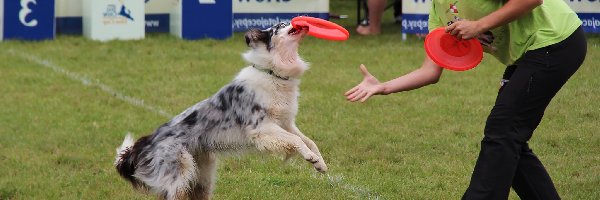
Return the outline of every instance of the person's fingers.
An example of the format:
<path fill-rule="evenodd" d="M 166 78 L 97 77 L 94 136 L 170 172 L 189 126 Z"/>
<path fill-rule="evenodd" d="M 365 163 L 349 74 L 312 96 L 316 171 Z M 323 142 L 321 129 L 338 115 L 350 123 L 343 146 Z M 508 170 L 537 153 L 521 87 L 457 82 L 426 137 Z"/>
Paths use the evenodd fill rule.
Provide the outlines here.
<path fill-rule="evenodd" d="M 464 22 L 460 21 L 458 21 L 453 23 L 449 26 L 448 27 L 448 31 L 451 35 L 458 36 L 463 31 L 462 24 Z"/>
<path fill-rule="evenodd" d="M 361 72 L 363 75 L 364 76 L 369 76 L 371 75 L 368 71 L 366 67 L 365 68 L 364 64 L 361 64 L 359 68 L 360 68 Z"/>
<path fill-rule="evenodd" d="M 354 102 L 364 97 L 367 93 L 366 91 L 362 90 L 361 89 L 360 93 L 350 100 L 353 102 Z"/>
<path fill-rule="evenodd" d="M 360 94 L 362 90 L 360 90 L 360 88 L 358 89 L 357 90 L 353 92 L 346 96 L 348 97 L 345 97 L 349 100 L 353 99 L 354 98 Z"/>
<path fill-rule="evenodd" d="M 450 33 L 450 34 L 455 36 L 459 38 L 461 37 L 459 37 L 461 33 L 461 31 L 457 28 L 453 29 Z"/>
<path fill-rule="evenodd" d="M 461 35 L 461 39 L 466 40 L 468 40 L 474 38 L 473 34 L 472 32 L 464 31 L 463 31 Z"/>
<path fill-rule="evenodd" d="M 358 90 L 360 85 L 358 85 L 356 86 L 345 93 L 344 95 L 347 96 L 353 93 L 357 90 Z"/>
<path fill-rule="evenodd" d="M 357 92 L 356 95 L 355 94 L 352 98 L 348 98 L 348 101 L 353 102 L 357 101 L 356 100 L 356 96 L 357 98 L 360 93 L 361 92 Z"/>
<path fill-rule="evenodd" d="M 369 97 L 373 95 L 373 93 L 372 92 L 368 92 L 363 98 L 361 98 L 360 102 L 365 102 Z"/>
<path fill-rule="evenodd" d="M 457 23 L 452 23 L 452 24 L 446 27 L 445 28 L 445 32 L 448 32 L 446 33 L 450 32 L 455 29 Z"/>
<path fill-rule="evenodd" d="M 359 90 L 355 92 L 348 96 L 347 95 L 347 100 L 352 101 L 353 101 L 354 98 L 355 100 L 356 96 L 358 96 L 361 92 L 361 90 Z"/>

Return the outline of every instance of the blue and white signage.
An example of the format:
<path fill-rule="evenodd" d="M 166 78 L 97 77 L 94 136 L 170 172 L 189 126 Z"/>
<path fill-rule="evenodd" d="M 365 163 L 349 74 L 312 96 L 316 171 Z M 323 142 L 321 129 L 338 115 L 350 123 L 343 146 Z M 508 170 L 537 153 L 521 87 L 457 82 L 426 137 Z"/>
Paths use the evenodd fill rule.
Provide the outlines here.
<path fill-rule="evenodd" d="M 56 0 L 56 33 L 77 34 L 82 34 L 82 0 Z"/>
<path fill-rule="evenodd" d="M 294 17 L 301 15 L 306 16 L 310 16 L 325 19 L 329 19 L 329 0 L 231 0 L 231 2 L 225 2 L 225 0 L 211 0 L 209 1 L 201 0 L 191 0 L 200 3 L 200 1 L 204 3 L 213 1 L 218 4 L 225 3 L 232 3 L 233 22 L 232 26 L 235 31 L 245 31 L 251 28 L 267 28 L 276 23 L 284 21 L 289 21 Z M 173 9 L 178 3 L 182 2 L 188 4 L 187 0 L 144 0 L 146 12 L 145 21 L 146 32 L 169 32 L 171 25 L 171 18 L 170 14 Z M 82 30 L 82 0 L 56 0 L 57 11 L 57 32 L 62 33 L 81 34 Z M 211 16 L 210 18 L 216 19 L 216 17 Z"/>
<path fill-rule="evenodd" d="M 115 39 L 143 39 L 145 35 L 145 25 L 144 0 L 83 0 L 83 32 L 86 37 L 96 40 L 105 41 Z"/>
<path fill-rule="evenodd" d="M 82 15 L 82 0 L 56 0 L 56 28 L 58 33 L 75 34 L 81 34 L 83 29 Z M 174 4 L 172 0 L 143 0 L 145 4 L 145 20 L 146 32 L 169 32 L 169 13 Z"/>
<path fill-rule="evenodd" d="M 428 34 L 428 22 L 429 12 L 431 5 L 431 0 L 402 0 L 402 33 L 417 34 Z"/>
<path fill-rule="evenodd" d="M 53 39 L 55 37 L 54 4 L 54 0 L 10 0 L 6 1 L 2 0 L 0 3 L 0 39 L 12 39 L 35 40 Z"/>
<path fill-rule="evenodd" d="M 179 0 L 171 13 L 170 20 L 170 32 L 178 37 L 191 40 L 196 39 L 210 38 L 219 39 L 224 39 L 229 37 L 233 34 L 232 25 L 232 1 L 225 0 L 221 1 L 211 0 Z"/>
<path fill-rule="evenodd" d="M 173 0 L 145 0 L 146 6 L 145 5 L 146 13 L 145 20 L 146 32 L 169 32 L 169 20 L 170 22 L 169 14 L 175 4 Z"/>
<path fill-rule="evenodd" d="M 4 19 L 4 1 L 2 0 L 0 0 L 0 41 L 4 40 L 3 39 L 3 35 Z"/>
<path fill-rule="evenodd" d="M 289 22 L 293 18 L 297 16 L 310 16 L 325 19 L 329 19 L 329 0 L 233 0 L 233 27 L 234 31 L 244 31 L 253 28 L 266 29 L 279 22 Z"/>
<path fill-rule="evenodd" d="M 596 33 L 600 33 L 600 0 L 565 0 L 566 3 L 577 13 L 579 17 L 582 21 L 582 25 L 585 32 Z"/>

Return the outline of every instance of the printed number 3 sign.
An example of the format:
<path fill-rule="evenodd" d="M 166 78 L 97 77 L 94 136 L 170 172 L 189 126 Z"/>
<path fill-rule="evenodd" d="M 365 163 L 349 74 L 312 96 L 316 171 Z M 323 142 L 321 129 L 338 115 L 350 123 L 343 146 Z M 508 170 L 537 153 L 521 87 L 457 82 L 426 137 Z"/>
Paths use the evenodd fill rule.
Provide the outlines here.
<path fill-rule="evenodd" d="M 25 26 L 29 27 L 33 27 L 37 26 L 38 22 L 36 19 L 34 19 L 28 22 L 26 21 L 26 17 L 33 11 L 28 7 L 29 5 L 29 3 L 37 4 L 38 3 L 34 0 L 22 0 L 20 1 L 21 9 L 19 12 L 19 21 Z"/>
<path fill-rule="evenodd" d="M 0 30 L 3 34 L 0 34 L 0 40 L 16 39 L 23 40 L 38 40 L 53 39 L 55 35 L 55 0 L 0 0 L 0 15 L 2 15 L 0 25 Z"/>

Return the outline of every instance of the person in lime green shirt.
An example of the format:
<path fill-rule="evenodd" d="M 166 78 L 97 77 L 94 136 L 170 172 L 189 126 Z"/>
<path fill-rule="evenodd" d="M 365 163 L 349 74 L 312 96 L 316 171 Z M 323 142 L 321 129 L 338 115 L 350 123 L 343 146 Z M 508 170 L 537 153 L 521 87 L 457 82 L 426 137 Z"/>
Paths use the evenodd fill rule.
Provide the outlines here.
<path fill-rule="evenodd" d="M 448 33 L 462 39 L 478 38 L 485 51 L 507 66 L 502 78 L 495 104 L 487 119 L 479 155 L 474 168 L 469 185 L 462 199 L 507 199 L 511 186 L 522 199 L 561 199 L 551 179 L 542 163 L 528 146 L 528 142 L 539 124 L 548 105 L 559 90 L 583 63 L 587 50 L 587 44 L 580 20 L 563 0 L 433 0 L 429 16 L 429 31 L 443 26 Z M 420 68 L 389 81 L 381 83 L 377 78 L 370 74 L 364 65 L 359 66 L 363 76 L 363 81 L 344 94 L 349 102 L 364 102 L 374 95 L 385 95 L 415 89 L 438 82 L 444 69 L 426 56 Z"/>

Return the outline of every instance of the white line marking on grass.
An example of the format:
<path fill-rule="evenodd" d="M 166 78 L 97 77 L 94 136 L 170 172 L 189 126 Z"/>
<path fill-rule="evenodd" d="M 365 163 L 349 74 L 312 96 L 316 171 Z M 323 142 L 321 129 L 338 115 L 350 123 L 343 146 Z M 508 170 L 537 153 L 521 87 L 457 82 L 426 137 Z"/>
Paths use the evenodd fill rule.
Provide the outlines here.
<path fill-rule="evenodd" d="M 7 52 L 38 64 L 44 67 L 51 69 L 56 72 L 64 75 L 71 79 L 79 82 L 86 86 L 97 87 L 106 93 L 130 104 L 150 111 L 165 117 L 171 119 L 174 115 L 167 112 L 158 107 L 147 104 L 141 99 L 138 99 L 124 94 L 96 80 L 89 79 L 84 76 L 67 70 L 47 60 L 28 54 L 17 52 L 11 48 Z M 321 179 L 325 177 L 331 186 L 338 187 L 348 190 L 362 197 L 377 200 L 382 199 L 379 195 L 372 193 L 368 188 L 352 185 L 353 184 L 344 183 L 344 175 L 339 175 L 325 174 L 327 175 L 315 176 L 312 177 L 316 179 Z"/>
<path fill-rule="evenodd" d="M 330 185 L 340 187 L 351 191 L 361 196 L 361 197 L 365 197 L 369 199 L 378 200 L 383 199 L 382 197 L 375 193 L 370 192 L 370 190 L 366 188 L 349 184 L 347 183 L 343 183 L 344 176 L 342 175 L 334 175 L 326 174 L 326 177 L 329 182 Z"/>
<path fill-rule="evenodd" d="M 16 52 L 12 49 L 7 50 L 10 54 L 17 55 L 27 60 L 31 61 L 47 68 L 49 68 L 56 72 L 64 75 L 68 77 L 73 80 L 81 82 L 85 86 L 97 87 L 106 93 L 107 93 L 132 105 L 140 107 L 168 118 L 172 117 L 173 115 L 157 107 L 151 105 L 145 104 L 143 100 L 133 97 L 124 94 L 96 80 L 89 79 L 84 76 L 78 74 L 67 70 L 46 60 L 40 58 L 29 54 L 25 54 L 20 52 Z"/>

